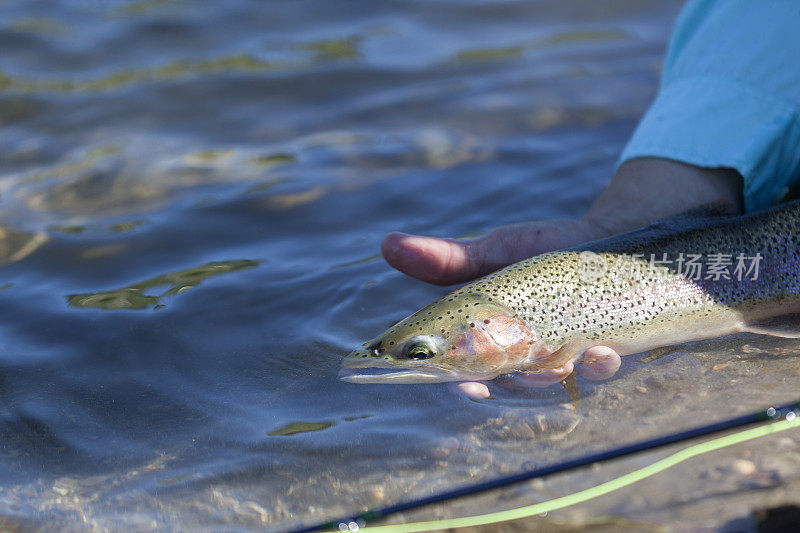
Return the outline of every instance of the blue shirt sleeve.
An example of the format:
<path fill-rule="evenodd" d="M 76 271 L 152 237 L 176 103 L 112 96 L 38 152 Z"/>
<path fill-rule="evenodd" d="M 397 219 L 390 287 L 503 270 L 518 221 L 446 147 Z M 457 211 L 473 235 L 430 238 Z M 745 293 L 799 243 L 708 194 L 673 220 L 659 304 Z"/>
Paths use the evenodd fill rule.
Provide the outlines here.
<path fill-rule="evenodd" d="M 800 177 L 800 0 L 691 0 L 685 7 L 676 24 L 666 56 L 658 95 L 641 121 L 621 156 L 619 163 L 638 157 L 663 157 L 703 167 L 723 167 L 736 169 L 744 178 L 745 209 L 749 211 L 767 207 L 779 200 Z"/>

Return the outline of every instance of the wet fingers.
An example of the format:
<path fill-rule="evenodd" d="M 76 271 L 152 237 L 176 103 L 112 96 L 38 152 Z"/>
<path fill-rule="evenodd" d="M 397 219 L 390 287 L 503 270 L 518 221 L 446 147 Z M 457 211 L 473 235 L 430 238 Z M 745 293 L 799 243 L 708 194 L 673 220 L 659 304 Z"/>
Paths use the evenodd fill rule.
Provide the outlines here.
<path fill-rule="evenodd" d="M 621 365 L 621 359 L 618 353 L 614 350 L 605 346 L 595 346 L 585 351 L 582 359 L 577 368 L 579 375 L 584 378 L 595 381 L 607 379 L 611 377 L 617 372 Z"/>
<path fill-rule="evenodd" d="M 456 388 L 459 393 L 463 394 L 473 399 L 485 399 L 490 397 L 490 392 L 486 384 L 479 382 L 464 382 L 456 384 Z"/>

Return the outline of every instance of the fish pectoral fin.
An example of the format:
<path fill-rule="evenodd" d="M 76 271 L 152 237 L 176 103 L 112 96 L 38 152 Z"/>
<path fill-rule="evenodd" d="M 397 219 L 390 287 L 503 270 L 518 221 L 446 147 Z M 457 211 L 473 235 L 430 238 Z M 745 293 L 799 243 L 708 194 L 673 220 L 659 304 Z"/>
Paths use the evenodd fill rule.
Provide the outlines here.
<path fill-rule="evenodd" d="M 580 392 L 577 381 L 575 372 L 573 372 L 560 382 L 562 386 L 565 389 L 569 396 L 573 410 L 577 411 L 579 406 L 580 396 Z"/>
<path fill-rule="evenodd" d="M 800 315 L 795 314 L 785 315 L 750 324 L 745 324 L 741 326 L 741 331 L 744 332 L 775 337 L 796 339 L 800 338 Z"/>
<path fill-rule="evenodd" d="M 568 341 L 557 350 L 548 354 L 534 354 L 531 363 L 518 370 L 525 372 L 540 372 L 545 370 L 560 369 L 569 362 L 575 360 L 577 356 L 582 355 L 581 347 L 583 343 L 581 339 L 573 339 Z"/>

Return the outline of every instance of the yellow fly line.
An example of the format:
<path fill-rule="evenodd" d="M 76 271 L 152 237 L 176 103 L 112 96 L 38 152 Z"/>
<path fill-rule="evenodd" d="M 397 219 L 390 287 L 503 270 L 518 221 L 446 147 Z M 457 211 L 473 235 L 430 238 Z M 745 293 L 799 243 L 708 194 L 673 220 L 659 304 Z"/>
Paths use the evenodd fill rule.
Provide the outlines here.
<path fill-rule="evenodd" d="M 730 446 L 800 426 L 800 418 L 791 413 L 786 419 L 728 435 L 688 447 L 650 465 L 596 486 L 568 495 L 528 506 L 486 514 L 457 518 L 401 524 L 366 527 L 359 527 L 355 524 L 341 524 L 340 530 L 361 531 L 367 530 L 372 533 L 409 533 L 478 526 L 525 518 L 566 508 L 610 493 L 652 476 L 691 458 Z"/>

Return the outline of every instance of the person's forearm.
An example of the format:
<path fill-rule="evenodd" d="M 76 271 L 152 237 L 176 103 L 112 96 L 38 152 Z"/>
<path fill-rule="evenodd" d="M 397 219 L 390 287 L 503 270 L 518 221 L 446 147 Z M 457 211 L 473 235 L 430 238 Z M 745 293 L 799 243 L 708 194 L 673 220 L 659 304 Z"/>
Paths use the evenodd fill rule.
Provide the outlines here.
<path fill-rule="evenodd" d="M 797 30 L 798 0 L 773 0 L 769 2 L 754 2 L 750 0 L 690 0 L 677 21 L 664 62 L 658 94 L 634 132 L 620 158 L 621 163 L 644 157 L 669 159 L 704 168 L 734 168 L 743 178 L 744 211 L 755 211 L 774 205 L 792 185 L 800 181 L 800 73 L 797 51 L 800 46 L 800 34 Z"/>
<path fill-rule="evenodd" d="M 607 235 L 629 231 L 653 221 L 713 202 L 725 202 L 738 212 L 742 211 L 742 177 L 733 169 L 707 169 L 666 159 L 645 157 L 629 160 L 620 166 L 609 184 L 584 216 L 585 221 L 601 229 Z"/>

